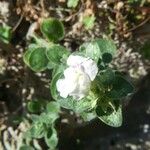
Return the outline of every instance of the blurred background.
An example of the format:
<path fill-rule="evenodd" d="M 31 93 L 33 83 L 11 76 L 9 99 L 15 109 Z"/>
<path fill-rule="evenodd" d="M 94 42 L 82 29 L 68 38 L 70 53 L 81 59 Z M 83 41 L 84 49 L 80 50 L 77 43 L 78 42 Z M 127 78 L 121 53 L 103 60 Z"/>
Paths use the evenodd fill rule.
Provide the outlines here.
<path fill-rule="evenodd" d="M 28 68 L 24 63 L 22 57 L 30 41 L 30 36 L 35 32 L 39 35 L 39 24 L 42 18 L 52 17 L 60 19 L 63 23 L 65 27 L 65 37 L 61 42 L 62 45 L 74 51 L 78 49 L 79 45 L 85 41 L 89 41 L 95 38 L 103 38 L 108 37 L 113 39 L 117 47 L 117 53 L 110 66 L 118 70 L 128 78 L 132 82 L 135 87 L 135 93 L 129 96 L 124 100 L 123 115 L 123 125 L 118 128 L 113 128 L 105 125 L 97 119 L 87 123 L 82 122 L 80 118 L 71 112 L 68 112 L 68 115 L 61 116 L 56 126 L 59 136 L 58 150 L 150 150 L 150 0 L 1 0 L 0 3 L 0 150 L 18 150 L 23 140 L 23 133 L 30 127 L 30 123 L 25 119 L 29 114 L 26 108 L 26 103 L 32 99 L 51 100 L 49 88 L 50 78 L 50 72 L 35 73 Z M 37 150 L 44 150 L 48 149 L 42 140 L 35 140 L 33 144 Z"/>

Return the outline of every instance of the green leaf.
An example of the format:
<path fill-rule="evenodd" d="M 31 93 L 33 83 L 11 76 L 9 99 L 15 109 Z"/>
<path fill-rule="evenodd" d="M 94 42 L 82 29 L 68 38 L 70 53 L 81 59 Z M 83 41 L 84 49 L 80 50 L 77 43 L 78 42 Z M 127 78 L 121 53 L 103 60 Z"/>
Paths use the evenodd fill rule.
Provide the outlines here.
<path fill-rule="evenodd" d="M 29 64 L 32 70 L 38 72 L 43 71 L 47 68 L 48 60 L 45 53 L 45 48 L 39 48 L 35 49 L 30 55 L 29 58 Z"/>
<path fill-rule="evenodd" d="M 48 134 L 50 133 L 48 131 L 47 134 L 45 136 L 45 140 L 46 144 L 50 147 L 50 149 L 54 150 L 56 147 L 58 143 L 57 131 L 56 131 L 54 127 L 52 127 L 52 134 Z"/>
<path fill-rule="evenodd" d="M 78 5 L 79 1 L 80 0 L 68 0 L 67 3 L 68 8 L 69 7 L 73 7 L 74 8 Z"/>
<path fill-rule="evenodd" d="M 112 60 L 112 55 L 109 53 L 104 53 L 102 56 L 102 61 L 105 63 L 110 63 Z"/>
<path fill-rule="evenodd" d="M 53 69 L 52 76 L 52 80 L 50 86 L 51 94 L 54 99 L 57 100 L 59 95 L 58 94 L 56 87 L 56 82 L 57 82 L 59 78 L 60 80 L 63 76 L 63 72 L 65 68 L 65 66 L 63 65 L 59 65 L 59 66 Z"/>
<path fill-rule="evenodd" d="M 68 55 L 69 53 L 70 52 L 66 50 L 63 46 L 57 45 L 52 45 L 51 47 L 47 49 L 46 53 L 47 57 L 48 58 L 51 63 L 52 61 L 52 64 L 58 64 L 58 66 L 61 62 L 61 58 L 64 56 L 62 55 Z"/>
<path fill-rule="evenodd" d="M 112 102 L 109 106 L 110 101 L 107 105 L 107 102 L 105 108 L 107 109 L 104 109 L 104 105 L 102 106 L 98 105 L 96 109 L 96 113 L 99 119 L 105 123 L 106 124 L 113 127 L 120 127 L 122 124 L 122 112 L 121 105 L 119 105 L 118 109 L 113 109 L 117 107 L 112 105 L 114 105 Z M 110 106 L 111 106 L 113 107 L 111 108 Z"/>
<path fill-rule="evenodd" d="M 60 105 L 62 108 L 69 109 L 70 110 L 74 110 L 76 103 L 75 105 L 76 101 L 74 100 L 73 99 L 73 98 L 69 96 L 66 98 L 65 99 L 59 96 L 59 93 L 56 94 L 58 95 L 56 101 L 57 99 L 57 101 Z"/>
<path fill-rule="evenodd" d="M 112 85 L 112 89 L 107 93 L 107 96 L 111 98 L 112 99 L 119 99 L 124 97 L 128 95 L 129 94 L 130 94 L 134 91 L 134 87 L 126 80 L 122 77 L 118 75 L 115 75 L 115 77 L 113 81 L 111 87 Z"/>
<path fill-rule="evenodd" d="M 96 78 L 96 82 L 99 89 L 99 90 L 104 92 L 109 98 L 114 99 L 120 99 L 128 95 L 129 94 L 130 94 L 134 91 L 134 87 L 127 81 L 121 76 L 117 74 L 115 74 L 115 72 L 109 68 L 105 70 L 100 73 Z"/>
<path fill-rule="evenodd" d="M 86 112 L 84 111 L 89 111 L 95 107 L 97 98 L 95 96 L 91 91 L 90 94 L 86 97 L 80 100 L 73 99 L 73 97 L 69 96 L 67 98 L 63 98 L 58 95 L 57 100 L 57 101 L 60 105 L 62 107 L 66 109 L 69 109 L 74 111 L 75 112 L 80 114 L 81 113 Z"/>
<path fill-rule="evenodd" d="M 64 27 L 62 23 L 63 22 L 61 22 L 58 20 L 54 18 L 50 18 L 43 20 L 43 21 L 41 25 L 41 31 L 43 34 L 49 41 L 56 42 L 62 39 L 63 39 L 64 35 Z"/>
<path fill-rule="evenodd" d="M 23 58 L 23 59 L 26 65 L 28 65 L 30 68 L 29 59 L 31 55 L 31 53 L 36 49 L 29 49 L 24 53 Z"/>
<path fill-rule="evenodd" d="M 49 102 L 46 107 L 47 112 L 52 113 L 59 113 L 60 109 L 60 107 L 58 103 L 53 101 L 54 102 Z"/>
<path fill-rule="evenodd" d="M 31 128 L 29 128 L 31 129 L 27 131 L 26 136 L 27 137 L 28 137 L 31 138 L 29 137 L 36 138 L 42 138 L 44 135 L 46 131 L 45 125 L 41 122 L 39 121 L 35 121 L 37 122 L 34 122 Z"/>
<path fill-rule="evenodd" d="M 92 16 L 85 16 L 83 19 L 83 23 L 86 29 L 89 30 L 87 29 L 92 29 L 94 26 L 95 19 L 96 19 L 94 15 L 90 15 Z"/>
<path fill-rule="evenodd" d="M 39 121 L 45 124 L 49 125 L 53 124 L 56 120 L 57 118 L 58 120 L 59 115 L 56 113 L 52 113 L 48 112 L 50 113 L 45 113 L 43 112 L 39 117 Z"/>
<path fill-rule="evenodd" d="M 107 53 L 108 55 L 108 53 L 112 55 L 113 57 L 114 55 L 115 54 L 117 49 L 113 41 L 109 39 L 98 39 L 94 41 L 97 43 L 100 50 L 102 54 L 103 54 Z"/>
<path fill-rule="evenodd" d="M 27 107 L 29 111 L 29 112 L 33 113 L 37 113 L 41 111 L 41 104 L 37 101 L 30 101 L 29 103 L 28 101 Z"/>
<path fill-rule="evenodd" d="M 97 83 L 99 88 L 104 88 L 102 87 L 107 88 L 109 88 L 112 84 L 113 81 L 115 77 L 115 74 L 112 69 L 109 68 L 101 72 L 100 73 L 96 78 L 96 82 L 97 80 L 96 84 Z"/>
<path fill-rule="evenodd" d="M 59 79 L 62 77 L 62 73 L 58 73 L 54 75 L 51 82 L 50 87 L 52 97 L 56 100 L 58 99 L 58 93 L 56 87 L 56 83 L 58 80 Z"/>
<path fill-rule="evenodd" d="M 34 148 L 30 146 L 26 145 L 24 145 L 20 147 L 19 150 L 34 150 Z"/>
<path fill-rule="evenodd" d="M 6 25 L 2 26 L 0 26 L 0 40 L 1 40 L 6 43 L 10 43 L 8 42 L 10 41 L 12 36 L 11 27 L 10 27 Z"/>
<path fill-rule="evenodd" d="M 80 46 L 79 51 L 82 52 L 85 57 L 88 57 L 92 59 L 96 62 L 98 62 L 100 57 L 102 56 L 101 52 L 98 45 L 94 40 L 93 42 L 85 43 Z"/>
<path fill-rule="evenodd" d="M 111 61 L 111 60 L 114 55 L 116 51 L 116 47 L 114 43 L 111 40 L 107 39 L 98 39 L 94 40 L 94 41 L 82 44 L 79 49 L 79 52 L 82 52 L 84 56 L 89 57 L 98 63 L 99 59 L 102 59 L 103 57 L 103 61 L 107 61 L 105 62 Z"/>
<path fill-rule="evenodd" d="M 49 70 L 57 68 L 56 64 L 50 61 L 49 61 L 47 65 L 47 69 L 51 69 Z"/>

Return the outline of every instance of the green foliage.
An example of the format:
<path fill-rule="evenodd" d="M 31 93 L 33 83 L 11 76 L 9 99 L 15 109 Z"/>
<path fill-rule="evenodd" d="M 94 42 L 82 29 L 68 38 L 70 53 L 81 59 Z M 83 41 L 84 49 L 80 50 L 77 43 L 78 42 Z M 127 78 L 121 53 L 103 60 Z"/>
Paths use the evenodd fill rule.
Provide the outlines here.
<path fill-rule="evenodd" d="M 66 109 L 68 109 L 72 110 L 77 113 L 80 113 L 78 114 L 85 112 L 83 111 L 88 111 L 92 109 L 92 106 L 94 106 L 96 99 L 92 99 L 88 98 L 83 99 L 80 101 L 78 101 L 72 98 L 73 97 L 64 98 L 66 99 L 59 97 L 58 97 L 57 101 L 60 105 L 62 107 Z"/>
<path fill-rule="evenodd" d="M 70 54 L 70 52 L 64 47 L 58 44 L 54 43 L 60 40 L 64 37 L 64 28 L 61 22 L 56 19 L 51 19 L 51 18 L 43 21 L 41 25 L 41 31 L 47 40 L 42 39 L 37 36 L 33 36 L 35 40 L 35 43 L 30 44 L 27 51 L 25 53 L 23 58 L 25 63 L 35 72 L 43 71 L 47 69 L 52 69 L 52 77 L 50 85 L 51 96 L 55 101 L 48 102 L 45 106 L 37 101 L 30 101 L 27 105 L 29 112 L 33 113 L 30 118 L 32 120 L 32 124 L 31 129 L 27 132 L 26 137 L 31 139 L 34 138 L 44 138 L 46 143 L 50 149 L 55 149 L 58 143 L 58 139 L 57 134 L 55 127 L 55 123 L 59 116 L 60 109 L 63 108 L 68 109 L 73 111 L 82 117 L 85 121 L 89 121 L 96 117 L 106 124 L 113 127 L 117 127 L 121 126 L 122 122 L 122 108 L 121 99 L 134 91 L 133 86 L 125 79 L 115 71 L 108 67 L 113 58 L 115 54 L 117 49 L 115 45 L 112 40 L 106 39 L 97 39 L 90 42 L 86 42 L 79 47 L 79 51 L 72 53 L 75 55 L 80 55 L 84 57 L 90 58 L 97 63 L 99 71 L 94 81 L 91 81 L 90 91 L 85 97 L 80 100 L 78 100 L 71 96 L 69 96 L 66 98 L 62 98 L 56 88 L 56 83 L 59 79 L 64 78 L 64 71 L 67 67 L 67 60 Z M 89 29 L 92 26 L 94 19 L 90 18 L 86 18 L 85 23 Z M 73 1 L 69 0 L 69 7 L 73 7 L 77 6 L 78 1 Z"/>
<path fill-rule="evenodd" d="M 89 30 L 87 29 L 92 29 L 94 27 L 95 17 L 96 16 L 92 15 L 90 16 L 85 16 L 83 19 L 83 23 L 86 29 Z"/>
<path fill-rule="evenodd" d="M 43 20 L 42 24 L 41 25 L 41 31 L 46 38 L 51 42 L 56 42 L 60 40 L 64 37 L 64 27 L 62 23 L 58 20 L 54 18 L 51 18 Z"/>
<path fill-rule="evenodd" d="M 103 56 L 105 53 L 110 54 L 113 56 L 115 55 L 117 49 L 116 46 L 112 40 L 108 39 L 98 39 L 94 41 L 97 43 L 102 54 Z"/>
<path fill-rule="evenodd" d="M 49 39 L 50 43 L 45 40 L 37 36 L 33 35 L 35 42 L 30 44 L 28 47 L 27 51 L 24 54 L 23 59 L 24 61 L 33 71 L 38 72 L 44 71 L 46 69 L 53 69 L 59 67 L 56 65 L 59 65 L 68 57 L 69 53 L 69 51 L 64 47 L 58 44 L 55 44 L 51 42 L 55 42 L 63 38 L 64 34 L 64 28 L 62 23 L 56 19 L 55 19 L 50 18 L 50 19 L 44 19 L 41 25 L 41 31 L 45 37 Z"/>
<path fill-rule="evenodd" d="M 58 103 L 52 101 L 52 102 L 47 103 L 44 110 L 46 111 L 44 112 L 43 112 L 39 115 L 31 115 L 32 125 L 30 129 L 26 132 L 25 137 L 30 139 L 34 138 L 41 139 L 39 138 L 44 138 L 46 143 L 51 149 L 55 149 L 55 148 L 57 145 L 58 141 L 56 129 L 54 128 L 55 124 L 55 122 L 59 117 L 60 107 Z M 29 108 L 33 111 L 33 107 L 30 106 Z M 29 104 L 32 105 L 34 104 Z M 37 103 L 36 104 L 37 106 Z M 36 108 L 37 110 L 37 107 Z M 35 114 L 35 111 L 34 112 Z"/>
<path fill-rule="evenodd" d="M 28 101 L 27 107 L 29 112 L 33 113 L 37 113 L 41 111 L 41 105 L 39 101 L 30 101 L 29 103 Z"/>
<path fill-rule="evenodd" d="M 53 149 L 51 150 L 55 149 L 58 143 L 57 130 L 56 132 L 55 128 L 52 128 L 50 134 L 48 131 L 47 134 L 45 136 L 45 140 L 46 144 L 51 148 L 49 149 Z"/>
<path fill-rule="evenodd" d="M 115 77 L 115 73 L 113 72 L 114 71 L 109 68 L 105 70 L 101 72 L 100 72 L 99 76 L 98 74 L 96 81 L 97 79 L 97 83 L 100 90 L 102 88 L 106 88 L 110 87 L 110 86 L 112 83 Z"/>
<path fill-rule="evenodd" d="M 0 26 L 0 40 L 1 40 L 6 43 L 9 43 L 11 39 L 12 35 L 11 31 L 11 27 L 10 27 L 6 25 L 2 26 Z"/>
<path fill-rule="evenodd" d="M 132 85 L 126 80 L 122 77 L 118 75 L 115 75 L 115 77 L 113 81 L 112 80 L 111 89 L 107 94 L 109 95 L 107 96 L 113 99 L 120 99 L 124 97 L 133 92 L 134 89 Z"/>
<path fill-rule="evenodd" d="M 85 54 L 86 57 L 89 57 L 97 62 L 98 62 L 98 61 L 101 56 L 102 55 L 98 45 L 95 41 L 91 41 L 93 42 L 85 43 L 79 47 L 81 48 L 78 50 Z"/>
<path fill-rule="evenodd" d="M 88 112 L 84 112 L 80 114 L 84 121 L 88 122 L 96 118 L 97 117 L 95 112 L 90 112 L 86 113 Z"/>
<path fill-rule="evenodd" d="M 47 49 L 46 53 L 48 60 L 49 58 L 49 63 L 52 62 L 53 64 L 57 64 L 58 66 L 61 62 L 61 58 L 65 55 L 68 55 L 69 53 L 70 52 L 66 50 L 63 46 L 57 45 L 53 45 Z"/>
<path fill-rule="evenodd" d="M 52 113 L 58 113 L 60 111 L 60 107 L 58 103 L 54 102 L 49 102 L 46 107 L 47 112 Z"/>
<path fill-rule="evenodd" d="M 37 47 L 37 46 L 33 44 L 34 45 L 29 46 L 28 50 L 24 53 L 23 58 L 24 62 L 29 66 L 30 66 L 29 59 L 31 55 L 31 54 Z"/>
<path fill-rule="evenodd" d="M 45 53 L 46 53 L 46 48 L 42 47 L 38 47 L 38 46 L 33 45 L 29 47 L 28 51 L 26 51 L 23 57 L 24 61 L 33 71 L 38 72 L 43 71 L 47 68 L 48 60 Z"/>
<path fill-rule="evenodd" d="M 105 63 L 110 63 L 112 60 L 112 55 L 109 53 L 104 53 L 102 56 L 102 61 Z"/>
<path fill-rule="evenodd" d="M 108 69 L 102 72 L 98 75 L 96 81 L 97 79 L 97 82 L 99 89 L 100 90 L 107 94 L 107 96 L 113 99 L 120 99 L 126 96 L 134 91 L 133 85 L 129 82 L 119 75 L 114 73 L 111 69 Z"/>
<path fill-rule="evenodd" d="M 111 61 L 113 56 L 114 56 L 116 51 L 116 47 L 114 43 L 110 40 L 106 39 L 97 39 L 91 42 L 85 43 L 84 44 L 80 46 L 79 51 L 83 53 L 85 53 L 83 54 L 87 57 L 89 57 L 97 62 L 100 61 L 98 60 L 103 58 L 103 61 L 108 63 L 109 62 Z"/>
<path fill-rule="evenodd" d="M 43 137 L 45 135 L 46 129 L 45 124 L 39 121 L 38 121 L 34 122 L 34 123 L 28 132 L 26 133 L 28 137 L 37 138 L 38 138 L 38 139 Z"/>
<path fill-rule="evenodd" d="M 121 105 L 118 105 L 120 106 L 116 109 L 115 110 L 115 106 L 112 102 L 110 105 L 110 102 L 106 103 L 106 101 L 104 106 L 104 104 L 100 106 L 98 105 L 96 108 L 96 113 L 99 119 L 101 120 L 106 124 L 113 127 L 120 127 L 122 124 L 122 112 Z"/>
<path fill-rule="evenodd" d="M 68 8 L 69 7 L 73 7 L 74 8 L 78 5 L 79 1 L 80 0 L 68 0 L 67 3 Z"/>
<path fill-rule="evenodd" d="M 43 71 L 47 68 L 48 60 L 45 54 L 45 48 L 38 48 L 34 50 L 31 54 L 29 58 L 29 62 L 30 66 L 31 67 L 33 71 L 40 72 L 38 71 Z"/>

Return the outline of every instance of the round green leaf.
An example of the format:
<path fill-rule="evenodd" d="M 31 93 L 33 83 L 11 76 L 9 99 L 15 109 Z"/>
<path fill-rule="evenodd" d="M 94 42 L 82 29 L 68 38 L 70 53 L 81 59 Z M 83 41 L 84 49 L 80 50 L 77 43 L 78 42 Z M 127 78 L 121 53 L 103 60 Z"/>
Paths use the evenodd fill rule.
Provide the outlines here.
<path fill-rule="evenodd" d="M 58 103 L 53 101 L 54 102 L 49 102 L 46 107 L 47 112 L 52 113 L 58 113 L 60 111 L 60 107 Z"/>
<path fill-rule="evenodd" d="M 99 74 L 96 79 L 97 81 L 98 87 L 102 88 L 102 86 L 105 88 L 107 88 L 112 85 L 112 83 L 115 77 L 115 74 L 112 69 L 109 68 Z"/>
<path fill-rule="evenodd" d="M 112 60 L 112 55 L 109 53 L 104 53 L 102 56 L 102 61 L 105 63 L 110 63 Z"/>
<path fill-rule="evenodd" d="M 28 110 L 32 113 L 37 113 L 41 111 L 41 104 L 37 101 L 31 101 L 29 102 L 28 102 L 27 106 Z"/>
<path fill-rule="evenodd" d="M 61 63 L 61 59 L 63 56 L 64 55 L 68 55 L 69 53 L 63 46 L 57 45 L 52 45 L 51 47 L 46 50 L 46 54 L 48 59 L 49 59 L 50 63 L 51 61 L 53 65 L 53 63 L 56 64 L 60 64 Z"/>
<path fill-rule="evenodd" d="M 98 39 L 94 41 L 97 43 L 100 50 L 102 54 L 107 53 L 111 54 L 113 57 L 114 55 L 115 54 L 117 49 L 113 41 L 109 39 Z"/>
<path fill-rule="evenodd" d="M 54 18 L 51 18 L 43 20 L 42 24 L 41 25 L 41 31 L 46 38 L 50 41 L 56 42 L 60 40 L 64 37 L 64 27 L 62 23 L 63 22 L 61 22 L 58 20 Z"/>
<path fill-rule="evenodd" d="M 29 64 L 32 70 L 38 72 L 43 71 L 47 68 L 48 60 L 45 53 L 45 48 L 38 48 L 34 50 L 30 55 L 29 60 Z"/>
<path fill-rule="evenodd" d="M 23 58 L 24 62 L 30 67 L 29 60 L 30 57 L 32 52 L 36 49 L 39 48 L 36 44 L 30 44 L 26 52 L 24 53 Z"/>
<path fill-rule="evenodd" d="M 100 57 L 101 59 L 101 55 L 102 55 L 99 48 L 98 44 L 94 41 L 91 42 L 82 44 L 79 49 L 79 51 L 85 53 L 83 55 L 92 59 L 96 62 L 100 61 L 99 60 Z"/>

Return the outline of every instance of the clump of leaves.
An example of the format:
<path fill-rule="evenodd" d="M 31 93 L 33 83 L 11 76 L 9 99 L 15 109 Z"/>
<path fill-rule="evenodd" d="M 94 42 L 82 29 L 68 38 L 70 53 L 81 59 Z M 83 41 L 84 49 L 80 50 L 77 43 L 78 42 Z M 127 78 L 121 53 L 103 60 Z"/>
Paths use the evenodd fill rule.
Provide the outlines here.
<path fill-rule="evenodd" d="M 81 100 L 77 100 L 70 96 L 66 98 L 62 98 L 59 94 L 56 88 L 56 83 L 63 75 L 64 70 L 66 67 L 66 60 L 71 53 L 71 52 L 64 47 L 55 42 L 60 41 L 64 35 L 64 28 L 61 22 L 55 19 L 47 19 L 42 22 L 41 27 L 41 32 L 43 33 L 43 37 L 47 37 L 47 41 L 34 35 L 35 43 L 30 44 L 28 48 L 24 55 L 24 61 L 33 71 L 37 72 L 44 71 L 47 69 L 52 69 L 52 78 L 50 86 L 51 95 L 55 101 L 48 103 L 45 110 L 40 109 L 37 102 L 30 102 L 28 105 L 30 112 L 35 112 L 31 109 L 35 109 L 36 113 L 38 109 L 41 110 L 41 114 L 37 116 L 38 115 L 32 115 L 33 124 L 30 130 L 29 129 L 28 137 L 35 138 L 45 138 L 45 141 L 50 148 L 52 149 L 56 147 L 58 141 L 57 137 L 57 133 L 55 129 L 55 122 L 59 115 L 60 108 L 72 110 L 80 115 L 85 121 L 89 121 L 95 117 L 97 117 L 106 124 L 113 127 L 117 127 L 121 126 L 122 122 L 122 99 L 129 94 L 133 92 L 133 88 L 132 84 L 125 79 L 114 70 L 108 67 L 114 56 L 116 52 L 116 47 L 112 40 L 108 39 L 96 39 L 90 42 L 83 43 L 79 48 L 80 49 L 72 54 L 74 54 L 83 56 L 91 59 L 96 62 L 98 67 L 99 67 L 99 71 L 96 78 L 91 85 L 91 89 L 88 95 Z"/>

